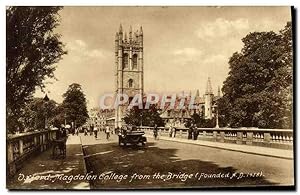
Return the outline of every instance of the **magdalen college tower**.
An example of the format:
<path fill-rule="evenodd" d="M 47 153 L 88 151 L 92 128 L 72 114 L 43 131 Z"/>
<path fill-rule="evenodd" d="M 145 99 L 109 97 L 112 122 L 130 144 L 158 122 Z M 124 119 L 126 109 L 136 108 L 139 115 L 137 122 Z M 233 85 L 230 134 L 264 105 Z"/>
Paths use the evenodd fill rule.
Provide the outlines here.
<path fill-rule="evenodd" d="M 129 101 L 135 94 L 140 94 L 142 95 L 144 91 L 143 76 L 143 32 L 142 27 L 134 32 L 132 30 L 131 25 L 128 34 L 124 31 L 121 24 L 119 30 L 115 36 L 115 94 L 127 94 L 129 97 Z M 125 114 L 127 105 L 119 106 L 115 111 L 115 127 L 120 127 Z"/>

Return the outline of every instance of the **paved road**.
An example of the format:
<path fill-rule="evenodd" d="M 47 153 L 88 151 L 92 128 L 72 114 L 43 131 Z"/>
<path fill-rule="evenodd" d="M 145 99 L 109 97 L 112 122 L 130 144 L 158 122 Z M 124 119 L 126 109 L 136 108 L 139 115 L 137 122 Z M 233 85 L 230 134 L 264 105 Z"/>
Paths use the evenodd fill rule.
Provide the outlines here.
<path fill-rule="evenodd" d="M 87 171 L 98 175 L 102 174 L 106 176 L 98 180 L 90 182 L 92 188 L 129 188 L 127 187 L 137 188 L 141 187 L 145 188 L 162 187 L 167 188 L 195 186 L 242 186 L 249 185 L 253 186 L 262 185 L 293 185 L 293 161 L 291 160 L 269 157 L 224 150 L 207 147 L 169 141 L 149 139 L 146 147 L 119 147 L 117 141 L 117 136 L 113 135 L 109 141 L 106 140 L 103 132 L 99 134 L 100 139 L 96 139 L 91 136 L 81 136 Z"/>

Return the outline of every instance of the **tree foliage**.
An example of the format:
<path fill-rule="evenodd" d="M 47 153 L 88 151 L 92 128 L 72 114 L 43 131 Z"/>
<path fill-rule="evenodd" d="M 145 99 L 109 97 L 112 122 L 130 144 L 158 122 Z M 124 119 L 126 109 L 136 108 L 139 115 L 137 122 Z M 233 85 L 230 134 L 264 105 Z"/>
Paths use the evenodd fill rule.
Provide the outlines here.
<path fill-rule="evenodd" d="M 198 128 L 212 128 L 216 126 L 216 119 L 214 118 L 210 119 L 206 119 L 205 120 L 204 115 L 201 115 L 197 113 L 193 113 L 193 114 L 190 119 L 185 122 L 185 127 L 189 128 L 190 126 L 195 124 Z"/>
<path fill-rule="evenodd" d="M 53 78 L 54 76 L 53 72 L 57 68 L 53 65 L 58 62 L 66 52 L 63 48 L 63 44 L 60 40 L 60 35 L 52 31 L 59 25 L 59 17 L 58 12 L 62 7 L 8 7 L 6 11 L 6 82 L 7 126 L 8 131 L 13 130 L 18 126 L 20 126 L 20 118 L 25 108 L 26 103 L 32 99 L 32 95 L 37 87 L 44 89 L 44 78 Z"/>
<path fill-rule="evenodd" d="M 35 98 L 29 102 L 26 106 L 24 111 L 24 115 L 21 118 L 23 122 L 21 123 L 24 124 L 24 128 L 28 130 L 44 129 L 47 122 L 48 127 L 53 124 L 54 119 L 58 113 L 58 104 L 53 100 L 46 101 L 42 98 Z"/>
<path fill-rule="evenodd" d="M 164 126 L 164 122 L 159 113 L 158 110 L 155 105 L 152 105 L 148 108 L 150 109 L 139 109 L 138 106 L 135 106 L 127 112 L 125 117 L 124 118 L 125 123 L 128 124 L 138 126 L 142 125 L 145 126 L 154 126 L 155 124 L 158 126 Z"/>
<path fill-rule="evenodd" d="M 83 125 L 89 117 L 87 109 L 87 104 L 85 96 L 83 92 L 80 84 L 74 83 L 70 85 L 69 86 L 67 90 L 63 95 L 64 99 L 62 104 L 62 108 L 63 108 L 67 123 L 69 123 L 74 122 L 74 126 L 76 124 L 77 127 Z"/>
<path fill-rule="evenodd" d="M 220 110 L 221 116 L 225 116 L 229 126 L 236 127 L 252 127 L 275 128 L 291 128 L 292 124 L 292 35 L 292 29 L 290 21 L 280 33 L 268 32 L 252 32 L 242 39 L 244 45 L 241 51 L 233 54 L 229 61 L 230 69 L 229 75 L 225 81 L 222 90 L 224 95 L 219 104 L 224 106 L 219 106 Z"/>

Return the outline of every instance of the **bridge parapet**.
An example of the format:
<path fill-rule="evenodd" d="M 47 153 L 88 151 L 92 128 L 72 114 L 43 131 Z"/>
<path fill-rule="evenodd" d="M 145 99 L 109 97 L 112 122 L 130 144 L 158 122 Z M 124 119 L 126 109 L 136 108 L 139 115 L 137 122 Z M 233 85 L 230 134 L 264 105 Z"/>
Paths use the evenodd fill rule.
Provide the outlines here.
<path fill-rule="evenodd" d="M 44 130 L 42 131 L 36 131 L 17 134 L 12 135 L 8 135 L 6 142 L 7 146 L 7 174 L 10 176 L 15 175 L 16 171 L 20 169 L 24 163 L 26 159 L 28 159 L 33 156 L 48 149 L 51 145 L 52 140 L 56 139 L 57 130 Z"/>
<path fill-rule="evenodd" d="M 229 143 L 240 144 L 252 145 L 259 146 L 276 148 L 292 150 L 293 148 L 293 129 L 270 129 L 248 128 L 197 128 L 199 133 L 198 140 L 202 140 L 209 141 Z M 159 127 L 159 136 L 169 136 L 186 139 L 188 138 L 188 128 L 175 128 L 175 132 L 171 136 L 169 127 Z M 148 133 L 152 133 L 154 127 L 148 127 L 142 126 L 138 128 Z"/>

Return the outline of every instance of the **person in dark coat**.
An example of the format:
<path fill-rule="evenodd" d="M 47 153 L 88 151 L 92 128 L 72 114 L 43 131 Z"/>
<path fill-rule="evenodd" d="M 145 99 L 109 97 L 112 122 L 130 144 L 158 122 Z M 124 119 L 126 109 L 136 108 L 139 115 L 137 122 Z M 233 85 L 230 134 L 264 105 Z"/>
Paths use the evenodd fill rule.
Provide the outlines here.
<path fill-rule="evenodd" d="M 192 129 L 194 129 L 193 133 L 194 131 L 194 137 L 193 135 L 194 140 L 197 140 L 199 135 L 199 130 L 196 125 L 197 124 L 194 124 L 194 128 Z"/>
<path fill-rule="evenodd" d="M 158 127 L 156 123 L 154 126 L 153 132 L 155 141 L 157 139 L 158 135 Z"/>
<path fill-rule="evenodd" d="M 188 130 L 188 139 L 192 139 L 193 138 L 194 126 L 192 125 L 191 124 Z"/>
<path fill-rule="evenodd" d="M 63 127 L 61 127 L 57 133 L 57 139 L 63 139 L 67 137 L 66 129 Z"/>
<path fill-rule="evenodd" d="M 94 125 L 91 125 L 90 128 L 89 133 L 90 131 L 90 136 L 92 136 L 93 135 Z"/>

